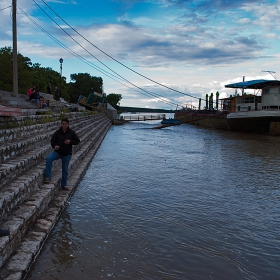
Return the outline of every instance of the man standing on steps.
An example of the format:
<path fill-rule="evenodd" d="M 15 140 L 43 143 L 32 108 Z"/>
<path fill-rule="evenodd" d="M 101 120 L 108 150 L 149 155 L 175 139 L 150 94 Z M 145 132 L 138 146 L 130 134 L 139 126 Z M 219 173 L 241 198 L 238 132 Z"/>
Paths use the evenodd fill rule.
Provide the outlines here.
<path fill-rule="evenodd" d="M 62 173 L 61 188 L 66 191 L 70 190 L 65 186 L 67 185 L 68 171 L 69 162 L 70 162 L 72 154 L 72 145 L 77 145 L 80 141 L 80 140 L 74 130 L 70 129 L 69 124 L 69 119 L 65 118 L 61 120 L 61 126 L 53 135 L 51 139 L 51 145 L 54 151 L 46 157 L 46 166 L 44 183 L 51 183 L 52 162 L 56 160 L 61 159 L 62 163 Z"/>

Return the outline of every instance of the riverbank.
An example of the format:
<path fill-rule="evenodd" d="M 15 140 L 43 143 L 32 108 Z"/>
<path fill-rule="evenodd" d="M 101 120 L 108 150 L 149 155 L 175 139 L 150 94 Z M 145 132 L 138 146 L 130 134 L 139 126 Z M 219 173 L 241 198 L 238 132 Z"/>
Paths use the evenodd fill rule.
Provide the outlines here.
<path fill-rule="evenodd" d="M 50 184 L 43 184 L 45 157 L 51 150 L 50 137 L 60 125 L 60 119 L 39 124 L 25 125 L 19 127 L 0 130 L 0 214 L 1 219 L 0 228 L 11 231 L 9 236 L 0 237 L 0 279 L 13 280 L 21 280 L 36 257 L 63 209 L 80 181 L 111 125 L 112 121 L 105 113 L 93 114 L 89 115 L 81 112 L 64 113 L 70 120 L 70 127 L 76 131 L 81 140 L 80 144 L 75 146 L 69 168 L 70 174 L 67 187 L 71 190 L 68 192 L 60 190 L 61 172 L 61 162 L 56 162 L 53 166 L 53 176 Z"/>
<path fill-rule="evenodd" d="M 280 137 L 211 129 L 184 124 L 157 130 L 152 129 L 161 121 L 148 121 L 146 122 L 130 122 L 122 126 L 111 127 L 78 187 L 48 238 L 25 280 L 58 279 L 100 280 L 107 279 L 235 279 L 241 280 L 256 279 L 278 279 L 280 274 L 279 235 L 279 200 L 280 196 L 279 179 Z"/>

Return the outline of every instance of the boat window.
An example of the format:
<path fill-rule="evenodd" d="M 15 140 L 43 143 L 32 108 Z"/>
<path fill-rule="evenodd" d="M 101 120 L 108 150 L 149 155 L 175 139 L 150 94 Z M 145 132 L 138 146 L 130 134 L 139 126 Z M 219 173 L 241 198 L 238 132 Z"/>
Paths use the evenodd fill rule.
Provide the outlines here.
<path fill-rule="evenodd" d="M 255 97 L 253 96 L 247 96 L 249 97 L 238 98 L 238 103 L 254 103 L 255 101 Z"/>
<path fill-rule="evenodd" d="M 255 102 L 254 97 L 249 97 L 245 98 L 245 103 L 254 103 Z"/>
<path fill-rule="evenodd" d="M 265 94 L 269 94 L 270 93 L 270 89 L 269 88 L 265 88 L 264 90 L 263 88 L 263 93 Z"/>

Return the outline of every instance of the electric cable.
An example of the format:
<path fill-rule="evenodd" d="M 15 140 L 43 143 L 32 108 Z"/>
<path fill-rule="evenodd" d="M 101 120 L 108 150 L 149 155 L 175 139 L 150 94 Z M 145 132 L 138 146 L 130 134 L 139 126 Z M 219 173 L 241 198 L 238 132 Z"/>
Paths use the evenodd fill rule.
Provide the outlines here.
<path fill-rule="evenodd" d="M 1 9 L 0 8 L 0 12 L 4 10 L 12 7 L 11 5 L 5 8 Z"/>
<path fill-rule="evenodd" d="M 174 89 L 164 85 L 158 82 L 143 75 L 129 67 L 125 65 L 108 54 L 102 50 L 92 43 L 77 31 L 62 18 L 43 0 L 41 1 L 57 16 L 69 27 L 76 33 L 86 41 L 101 52 L 116 62 L 129 70 L 142 77 L 160 86 L 164 87 L 168 89 L 184 95 L 198 99 L 200 99 L 199 97 L 193 96 Z M 33 0 L 38 6 L 40 6 L 35 2 L 37 1 Z"/>
<path fill-rule="evenodd" d="M 150 92 L 136 85 L 129 81 L 125 78 L 120 75 L 112 69 L 105 64 L 92 54 L 86 49 L 76 40 L 66 31 L 53 19 L 49 16 L 35 0 L 32 1 L 50 18 L 64 33 L 68 36 L 77 44 L 83 49 L 91 56 L 93 57 L 103 65 L 118 76 L 122 79 L 128 83 L 152 96 L 158 98 L 161 102 L 168 103 L 170 103 L 164 99 L 169 99 L 171 98 L 162 97 L 153 93 Z M 178 105 L 178 104 L 177 100 L 176 103 L 171 104 L 173 105 Z"/>
<path fill-rule="evenodd" d="M 41 26 L 25 12 L 22 8 L 18 7 L 31 22 L 35 25 L 44 33 L 57 43 L 62 47 L 82 61 L 96 70 L 109 77 L 109 75 L 114 75 L 95 65 L 81 56 L 75 52 L 73 51 L 60 41 L 52 35 L 46 30 Z"/>
<path fill-rule="evenodd" d="M 92 63 L 73 51 L 60 41 L 52 35 L 27 14 L 23 9 L 19 7 L 19 8 L 28 19 L 35 25 L 44 33 L 48 36 L 58 44 L 69 52 L 88 65 L 98 71 L 99 71 L 108 77 L 133 90 L 135 90 L 141 94 L 144 94 L 137 90 L 129 86 L 111 77 L 113 76 L 117 78 L 120 78 L 118 77 L 117 77 L 103 69 L 93 64 Z M 172 103 L 172 102 L 165 100 L 161 100 L 161 102 L 172 105 L 177 105 L 177 103 Z M 148 93 L 154 97 L 158 98 L 160 97 L 156 95 L 149 91 L 147 91 Z M 149 97 L 149 95 L 145 94 L 144 95 Z M 167 99 L 171 100 L 168 98 L 167 98 Z"/>

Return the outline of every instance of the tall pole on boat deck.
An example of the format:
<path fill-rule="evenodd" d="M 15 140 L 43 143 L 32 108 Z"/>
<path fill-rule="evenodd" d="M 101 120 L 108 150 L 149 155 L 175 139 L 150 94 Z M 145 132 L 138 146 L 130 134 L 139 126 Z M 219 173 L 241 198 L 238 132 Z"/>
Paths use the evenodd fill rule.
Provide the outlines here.
<path fill-rule="evenodd" d="M 244 94 L 244 86 L 242 89 L 242 97 Z M 245 81 L 245 76 L 243 76 L 243 84 Z"/>
<path fill-rule="evenodd" d="M 209 99 L 209 110 L 213 110 L 213 93 L 211 93 Z"/>
<path fill-rule="evenodd" d="M 12 17 L 13 15 L 13 91 L 14 95 L 18 95 L 18 69 L 17 50 L 17 28 L 16 15 L 17 5 L 16 0 L 13 0 L 12 4 L 13 8 Z"/>
<path fill-rule="evenodd" d="M 219 93 L 217 90 L 216 95 L 216 108 L 218 111 L 219 99 Z"/>

